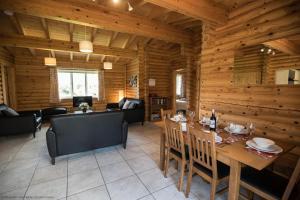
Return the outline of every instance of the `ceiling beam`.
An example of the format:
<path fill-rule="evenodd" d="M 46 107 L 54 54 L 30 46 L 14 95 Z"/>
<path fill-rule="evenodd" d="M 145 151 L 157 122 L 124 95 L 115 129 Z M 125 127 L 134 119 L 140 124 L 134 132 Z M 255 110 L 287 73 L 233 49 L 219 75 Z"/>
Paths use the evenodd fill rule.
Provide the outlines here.
<path fill-rule="evenodd" d="M 70 61 L 73 61 L 73 52 L 70 52 Z"/>
<path fill-rule="evenodd" d="M 18 18 L 15 13 L 11 16 L 9 16 L 10 21 L 11 21 L 18 33 L 19 34 L 23 35 L 25 34 L 22 26 Z"/>
<path fill-rule="evenodd" d="M 56 57 L 55 52 L 54 50 L 50 50 L 51 55 L 54 59 Z"/>
<path fill-rule="evenodd" d="M 66 0 L 62 1 L 48 0 L 39 1 L 41 0 L 12 0 L 8 1 L 0 1 L 0 10 L 10 10 L 19 13 L 56 20 L 102 29 L 127 33 L 169 41 L 177 43 L 191 43 L 191 34 L 185 31 L 176 28 L 170 25 L 164 23 L 149 19 L 146 17 L 126 12 L 116 11 L 115 9 L 91 3 L 81 0 Z M 217 9 L 211 12 L 216 16 L 219 14 L 214 13 Z M 201 14 L 201 10 L 196 12 Z"/>
<path fill-rule="evenodd" d="M 107 56 L 102 56 L 101 61 L 103 63 L 106 57 Z"/>
<path fill-rule="evenodd" d="M 263 43 L 265 44 L 265 45 L 270 47 L 274 49 L 276 49 L 284 53 L 286 53 L 292 55 L 299 55 L 300 53 L 300 45 L 298 45 L 289 40 L 285 39 L 277 39 L 279 40 L 275 40 Z"/>
<path fill-rule="evenodd" d="M 74 28 L 74 24 L 69 24 L 69 34 L 70 42 L 73 42 L 73 36 Z"/>
<path fill-rule="evenodd" d="M 45 18 L 41 18 L 41 22 L 43 29 L 45 33 L 46 38 L 49 39 L 50 39 L 50 34 L 48 24 Z"/>
<path fill-rule="evenodd" d="M 126 41 L 123 45 L 122 48 L 128 49 L 126 48 L 128 48 L 132 45 L 136 38 L 136 35 L 131 35 Z"/>
<path fill-rule="evenodd" d="M 97 28 L 92 28 L 91 33 L 91 42 L 93 43 L 97 34 L 98 30 Z"/>
<path fill-rule="evenodd" d="M 116 39 L 119 33 L 120 32 L 112 32 L 108 42 L 108 46 L 111 46 L 112 42 Z"/>
<path fill-rule="evenodd" d="M 212 22 L 219 24 L 223 24 L 227 21 L 228 17 L 228 13 L 224 7 L 223 7 L 211 0 L 143 0 L 146 2 L 151 3 L 170 10 L 201 20 L 205 21 Z"/>
<path fill-rule="evenodd" d="M 87 54 L 86 57 L 86 62 L 89 62 L 90 56 L 92 54 Z"/>
<path fill-rule="evenodd" d="M 16 36 L 10 35 L 11 36 L 0 35 L 0 45 L 5 46 L 18 47 L 38 49 L 45 50 L 51 50 L 69 52 L 80 52 L 79 49 L 79 43 L 50 39 L 52 40 L 35 37 L 22 36 L 14 35 Z M 99 45 L 94 45 L 93 47 L 94 49 L 93 54 L 104 55 L 124 57 L 129 58 L 133 58 L 137 56 L 137 51 L 125 49 L 110 47 Z"/>

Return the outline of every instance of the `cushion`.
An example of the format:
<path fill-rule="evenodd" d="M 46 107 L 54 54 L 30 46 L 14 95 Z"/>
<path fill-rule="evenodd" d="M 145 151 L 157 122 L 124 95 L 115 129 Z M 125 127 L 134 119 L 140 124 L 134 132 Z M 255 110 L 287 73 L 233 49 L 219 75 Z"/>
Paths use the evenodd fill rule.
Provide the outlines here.
<path fill-rule="evenodd" d="M 127 100 L 126 101 L 123 106 L 122 109 L 128 109 L 129 106 L 131 102 Z"/>
<path fill-rule="evenodd" d="M 15 116 L 19 116 L 19 115 L 16 111 L 11 108 L 7 107 L 7 109 L 2 111 L 5 116 L 10 117 Z"/>
<path fill-rule="evenodd" d="M 230 167 L 226 165 L 221 162 L 217 161 L 217 166 L 218 178 L 221 179 L 229 175 L 230 169 Z M 212 171 L 209 169 L 195 162 L 194 163 L 194 167 L 212 177 Z"/>
<path fill-rule="evenodd" d="M 250 167 L 246 167 L 241 169 L 241 180 L 246 183 L 270 195 L 275 197 L 277 199 L 281 199 L 288 184 L 289 180 L 270 171 L 266 169 L 259 171 Z"/>
<path fill-rule="evenodd" d="M 122 109 L 124 104 L 126 100 L 125 98 L 124 98 L 120 100 L 119 103 L 119 108 Z"/>
<path fill-rule="evenodd" d="M 129 107 L 128 105 L 128 109 L 135 109 L 137 104 L 134 102 L 130 102 Z"/>

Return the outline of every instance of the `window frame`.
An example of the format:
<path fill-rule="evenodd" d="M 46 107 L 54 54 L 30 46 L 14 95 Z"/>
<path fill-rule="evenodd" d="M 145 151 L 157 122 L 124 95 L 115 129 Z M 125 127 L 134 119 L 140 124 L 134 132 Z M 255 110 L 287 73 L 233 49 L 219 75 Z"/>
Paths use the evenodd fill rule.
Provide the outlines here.
<path fill-rule="evenodd" d="M 92 98 L 97 99 L 99 99 L 99 71 L 97 70 L 87 70 L 69 69 L 58 69 L 57 71 L 57 75 L 59 75 L 59 73 L 69 73 L 70 75 L 71 96 L 69 97 L 61 98 L 60 91 L 58 91 L 58 95 L 60 100 L 68 100 L 73 99 L 74 95 L 75 97 L 74 93 L 73 74 L 76 73 L 84 73 L 85 81 L 85 95 L 83 96 L 88 96 L 88 92 L 87 83 L 88 83 L 87 78 L 87 74 L 97 74 L 98 80 L 98 89 L 97 96 L 92 96 Z M 58 90 L 60 85 L 58 78 Z"/>

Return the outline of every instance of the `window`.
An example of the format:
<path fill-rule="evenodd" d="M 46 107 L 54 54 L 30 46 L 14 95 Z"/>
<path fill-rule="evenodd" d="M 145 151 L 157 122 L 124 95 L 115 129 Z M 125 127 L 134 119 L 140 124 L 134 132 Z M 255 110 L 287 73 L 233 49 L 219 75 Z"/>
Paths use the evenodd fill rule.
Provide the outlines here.
<path fill-rule="evenodd" d="M 184 97 L 184 85 L 183 80 L 184 82 L 183 77 L 183 75 L 181 74 L 176 74 L 176 96 L 178 97 L 182 97 L 180 98 Z"/>
<path fill-rule="evenodd" d="M 59 98 L 62 99 L 66 99 L 71 98 L 74 96 L 92 96 L 96 98 L 100 97 L 99 96 L 99 86 L 98 75 L 98 71 L 84 71 L 64 70 L 58 70 L 58 78 L 59 94 Z"/>

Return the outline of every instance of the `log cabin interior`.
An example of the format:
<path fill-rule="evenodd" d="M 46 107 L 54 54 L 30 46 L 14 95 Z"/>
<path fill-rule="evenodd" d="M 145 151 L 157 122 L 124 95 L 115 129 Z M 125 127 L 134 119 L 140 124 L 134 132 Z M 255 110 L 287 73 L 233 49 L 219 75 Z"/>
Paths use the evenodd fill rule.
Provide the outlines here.
<path fill-rule="evenodd" d="M 173 199 L 300 199 L 300 0 L 83 0 L 0 0 L 0 199 L 24 199 L 29 198 L 44 199 L 158 200 Z"/>

